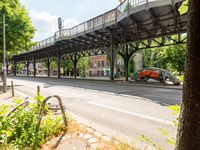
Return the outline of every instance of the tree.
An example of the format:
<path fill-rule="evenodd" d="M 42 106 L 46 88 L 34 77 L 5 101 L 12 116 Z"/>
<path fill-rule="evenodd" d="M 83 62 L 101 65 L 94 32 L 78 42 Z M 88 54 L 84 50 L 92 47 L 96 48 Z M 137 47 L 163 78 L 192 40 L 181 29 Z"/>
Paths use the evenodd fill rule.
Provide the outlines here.
<path fill-rule="evenodd" d="M 182 101 L 180 117 L 178 130 L 176 146 L 176 150 L 199 150 L 200 148 L 200 35 L 199 37 L 200 29 L 200 6 L 200 1 L 198 0 L 190 0 L 189 3 L 189 8 L 188 17 L 189 21 L 188 24 L 188 39 L 187 43 L 186 60 L 186 68 L 184 81 L 183 92 L 183 101 Z"/>
<path fill-rule="evenodd" d="M 31 41 L 34 35 L 35 29 L 32 25 L 32 23 L 27 11 L 24 6 L 20 4 L 19 0 L 1 0 L 0 3 L 0 27 L 2 30 L 2 15 L 5 14 L 6 18 L 6 25 L 7 23 L 6 30 L 6 48 L 8 56 L 10 57 L 15 54 L 19 54 L 21 52 L 25 50 L 28 50 L 33 44 L 33 42 Z M 0 38 L 0 64 L 2 61 L 3 40 L 4 39 Z M 0 37 L 3 37 L 3 34 L 0 30 Z"/>
<path fill-rule="evenodd" d="M 146 49 L 142 50 L 142 55 L 143 59 L 142 57 L 143 61 L 143 68 L 147 67 L 151 67 L 152 65 L 152 50 L 150 49 Z"/>
<path fill-rule="evenodd" d="M 154 65 L 161 68 L 171 70 L 176 71 L 180 72 L 179 73 L 180 76 L 184 70 L 185 64 L 185 51 L 186 47 L 185 44 L 179 44 L 181 45 L 176 45 L 164 47 L 156 49 L 156 59 L 154 63 Z"/>
<path fill-rule="evenodd" d="M 87 76 L 87 72 L 86 72 L 88 67 L 89 67 L 90 62 L 89 61 L 89 57 L 82 57 L 84 58 L 80 58 L 79 62 L 78 60 L 77 68 L 81 70 L 81 75 L 82 77 L 86 77 Z"/>
<path fill-rule="evenodd" d="M 130 74 L 135 72 L 136 71 L 135 68 L 135 62 L 133 58 L 133 56 L 130 60 L 129 65 L 129 77 L 130 75 Z"/>
<path fill-rule="evenodd" d="M 73 68 L 73 64 L 71 60 L 69 59 L 63 59 L 61 62 L 61 68 L 62 66 L 64 73 L 64 77 L 67 73 L 67 76 L 71 70 L 72 72 Z"/>

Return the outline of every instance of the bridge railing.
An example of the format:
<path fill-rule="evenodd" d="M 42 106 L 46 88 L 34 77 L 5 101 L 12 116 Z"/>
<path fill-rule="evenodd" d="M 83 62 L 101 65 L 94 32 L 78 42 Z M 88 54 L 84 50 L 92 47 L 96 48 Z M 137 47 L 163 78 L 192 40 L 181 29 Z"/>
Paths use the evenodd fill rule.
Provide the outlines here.
<path fill-rule="evenodd" d="M 130 7 L 134 7 L 135 6 L 143 4 L 141 3 L 146 3 L 148 1 L 146 0 L 129 0 Z"/>
<path fill-rule="evenodd" d="M 85 22 L 69 29 L 63 29 L 56 32 L 54 36 L 37 43 L 34 47 L 31 48 L 31 50 L 35 50 L 43 48 L 49 46 L 53 45 L 56 41 L 62 38 L 69 38 L 73 36 L 75 36 L 81 33 L 85 32 L 89 30 L 94 30 L 94 28 L 100 26 L 100 25 L 104 25 L 112 21 L 117 21 L 117 17 L 124 13 L 128 11 L 129 9 L 148 2 L 148 0 L 126 0 L 123 2 L 116 8 L 103 14 Z"/>
<path fill-rule="evenodd" d="M 31 47 L 31 51 L 38 50 L 36 49 L 41 49 L 49 46 L 54 45 L 55 41 L 55 37 L 53 36 L 37 43 L 36 44 L 35 46 Z"/>

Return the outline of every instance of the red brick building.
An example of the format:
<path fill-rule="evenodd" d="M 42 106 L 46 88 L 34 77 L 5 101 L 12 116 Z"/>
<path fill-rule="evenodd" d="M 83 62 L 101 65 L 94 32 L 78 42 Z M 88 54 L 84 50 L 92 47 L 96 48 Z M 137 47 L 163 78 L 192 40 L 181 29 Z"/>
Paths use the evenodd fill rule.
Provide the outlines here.
<path fill-rule="evenodd" d="M 108 58 L 106 54 L 105 55 L 93 56 L 90 57 L 90 66 L 87 71 L 88 71 L 88 76 L 91 77 L 109 77 L 110 75 L 110 66 Z M 118 74 L 122 76 L 124 72 L 123 60 L 120 58 L 116 59 L 115 61 L 114 74 Z"/>
<path fill-rule="evenodd" d="M 108 60 L 106 55 L 100 55 L 98 56 L 91 56 L 90 59 L 90 68 L 88 70 L 88 74 L 90 77 L 94 76 L 98 77 L 102 77 L 109 76 L 110 72 L 110 68 Z"/>

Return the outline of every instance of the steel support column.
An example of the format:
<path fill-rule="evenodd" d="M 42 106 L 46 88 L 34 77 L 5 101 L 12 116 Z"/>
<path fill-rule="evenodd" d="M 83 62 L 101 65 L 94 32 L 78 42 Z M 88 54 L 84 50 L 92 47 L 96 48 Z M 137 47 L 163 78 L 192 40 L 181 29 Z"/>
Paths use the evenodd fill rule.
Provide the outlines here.
<path fill-rule="evenodd" d="M 16 70 L 17 72 L 17 64 L 16 60 L 14 60 L 13 67 L 13 73 L 15 77 L 17 75 Z"/>
<path fill-rule="evenodd" d="M 33 61 L 33 76 L 36 77 L 36 60 L 34 56 Z"/>
<path fill-rule="evenodd" d="M 73 65 L 74 73 L 74 78 L 77 78 L 77 65 L 78 59 L 77 58 L 77 54 L 74 54 L 74 58 L 73 63 L 74 67 Z"/>
<path fill-rule="evenodd" d="M 47 63 L 47 70 L 48 68 L 47 73 L 48 77 L 50 77 L 50 63 L 51 63 L 48 58 Z"/>
<path fill-rule="evenodd" d="M 127 45 L 126 44 L 125 51 L 125 56 L 124 60 L 125 64 L 125 77 L 127 82 L 128 80 L 128 75 L 129 69 L 128 71 L 129 65 L 129 61 L 130 59 L 128 50 L 129 46 Z"/>
<path fill-rule="evenodd" d="M 110 80 L 113 81 L 114 79 L 114 64 L 115 60 L 114 53 L 114 49 L 113 36 L 111 36 L 111 41 L 110 54 Z"/>
<path fill-rule="evenodd" d="M 60 70 L 61 58 L 60 49 L 58 49 L 57 60 L 58 66 L 57 70 L 58 68 L 58 78 L 60 78 Z"/>
<path fill-rule="evenodd" d="M 29 76 L 29 64 L 28 60 L 26 64 L 27 76 Z"/>

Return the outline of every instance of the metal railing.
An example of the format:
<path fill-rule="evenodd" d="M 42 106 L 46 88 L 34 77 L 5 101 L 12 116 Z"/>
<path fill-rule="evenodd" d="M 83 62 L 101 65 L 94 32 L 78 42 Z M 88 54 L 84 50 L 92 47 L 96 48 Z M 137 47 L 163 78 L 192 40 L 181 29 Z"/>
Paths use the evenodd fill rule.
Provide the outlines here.
<path fill-rule="evenodd" d="M 117 17 L 126 12 L 128 12 L 129 9 L 148 2 L 148 0 L 126 0 L 119 5 L 119 6 L 114 9 L 103 14 L 85 22 L 78 25 L 69 29 L 63 29 L 56 32 L 54 36 L 39 42 L 34 46 L 31 48 L 31 52 L 32 51 L 50 46 L 56 44 L 54 43 L 62 38 L 69 38 L 73 36 L 75 36 L 81 33 L 83 33 L 89 30 L 95 30 L 95 27 L 102 26 L 100 25 L 105 25 L 110 22 L 113 21 L 117 22 Z"/>

